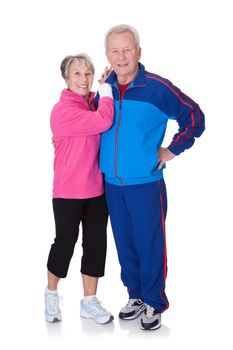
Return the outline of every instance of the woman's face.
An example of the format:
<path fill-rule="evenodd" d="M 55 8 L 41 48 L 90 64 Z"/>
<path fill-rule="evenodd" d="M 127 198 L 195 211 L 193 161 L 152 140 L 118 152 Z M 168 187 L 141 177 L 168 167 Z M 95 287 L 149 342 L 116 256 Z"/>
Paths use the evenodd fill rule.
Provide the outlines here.
<path fill-rule="evenodd" d="M 94 75 L 90 67 L 86 66 L 84 62 L 75 60 L 70 66 L 68 79 L 66 79 L 66 83 L 68 87 L 69 90 L 82 96 L 86 98 L 88 98 L 89 93 L 91 89 L 93 82 Z"/>

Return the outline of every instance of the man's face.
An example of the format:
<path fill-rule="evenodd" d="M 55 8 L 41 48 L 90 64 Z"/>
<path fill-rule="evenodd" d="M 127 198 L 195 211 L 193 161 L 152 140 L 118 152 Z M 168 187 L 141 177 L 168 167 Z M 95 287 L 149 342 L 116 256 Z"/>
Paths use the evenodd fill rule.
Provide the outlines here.
<path fill-rule="evenodd" d="M 138 62 L 140 58 L 141 54 L 141 48 L 137 47 L 137 46 L 132 33 L 128 32 L 123 33 L 114 33 L 109 36 L 107 40 L 107 50 L 106 54 L 109 62 L 117 75 L 118 82 L 125 84 L 130 82 L 134 79 L 137 74 L 138 70 Z"/>
<path fill-rule="evenodd" d="M 90 67 L 86 66 L 83 62 L 75 61 L 72 62 L 72 63 L 69 70 L 69 76 L 66 80 L 69 90 L 73 92 L 81 95 L 86 98 L 88 98 L 89 93 L 91 89 L 93 82 L 93 73 Z"/>

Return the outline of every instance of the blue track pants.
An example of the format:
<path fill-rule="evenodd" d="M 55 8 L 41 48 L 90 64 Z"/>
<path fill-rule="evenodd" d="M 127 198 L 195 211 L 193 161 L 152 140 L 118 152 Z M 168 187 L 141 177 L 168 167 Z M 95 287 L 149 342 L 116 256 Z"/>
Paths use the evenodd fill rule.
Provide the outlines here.
<path fill-rule="evenodd" d="M 163 179 L 155 182 L 137 185 L 123 186 L 118 186 L 106 183 L 105 193 L 107 201 L 113 233 L 116 245 L 119 260 L 121 267 L 121 278 L 124 285 L 128 288 L 129 298 L 141 298 L 146 303 L 154 307 L 157 311 L 162 312 L 168 308 L 168 301 L 165 292 L 165 283 L 167 271 L 166 246 L 165 229 L 165 221 L 167 209 L 167 200 L 165 183 Z"/>

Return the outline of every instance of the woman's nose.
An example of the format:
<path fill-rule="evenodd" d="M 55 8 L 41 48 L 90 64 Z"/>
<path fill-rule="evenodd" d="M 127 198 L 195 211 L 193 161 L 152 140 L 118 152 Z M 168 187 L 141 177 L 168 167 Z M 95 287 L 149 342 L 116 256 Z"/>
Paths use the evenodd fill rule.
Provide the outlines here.
<path fill-rule="evenodd" d="M 81 75 L 80 79 L 82 82 L 86 82 L 87 81 L 87 77 L 84 73 L 83 75 Z"/>

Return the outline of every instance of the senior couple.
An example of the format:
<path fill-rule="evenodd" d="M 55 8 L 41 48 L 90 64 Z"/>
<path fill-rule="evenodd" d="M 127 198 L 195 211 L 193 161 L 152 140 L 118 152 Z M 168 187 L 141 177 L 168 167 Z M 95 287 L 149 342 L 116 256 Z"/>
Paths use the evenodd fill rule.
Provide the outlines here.
<path fill-rule="evenodd" d="M 166 189 L 163 174 L 165 163 L 192 146 L 196 137 L 200 136 L 204 130 L 204 116 L 198 105 L 169 81 L 156 74 L 146 71 L 144 65 L 140 62 L 141 52 L 139 36 L 135 28 L 128 25 L 117 25 L 108 31 L 105 38 L 105 50 L 111 69 L 106 68 L 100 80 L 100 85 L 96 97 L 91 90 L 94 74 L 94 65 L 87 54 L 66 57 L 61 64 L 61 72 L 67 86 L 62 92 L 59 102 L 54 106 L 51 115 L 51 125 L 55 146 L 53 194 L 53 205 L 56 233 L 48 258 L 48 283 L 45 294 L 45 317 L 48 322 L 56 322 L 62 319 L 57 288 L 59 280 L 66 277 L 79 232 L 79 225 L 82 224 L 82 241 L 83 253 L 81 261 L 81 270 L 84 296 L 80 303 L 80 317 L 93 319 L 100 324 L 111 322 L 114 318 L 111 312 L 107 311 L 96 296 L 98 278 L 104 275 L 106 252 L 106 228 L 109 213 L 121 269 L 121 278 L 128 291 L 129 298 L 126 304 L 119 312 L 119 317 L 124 320 L 132 320 L 141 315 L 140 327 L 145 330 L 152 330 L 161 327 L 161 315 L 169 306 L 165 291 L 167 268 L 165 223 L 167 207 Z M 168 119 L 176 120 L 180 128 L 167 148 L 161 147 Z"/>

